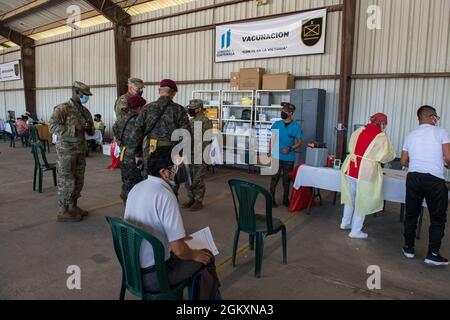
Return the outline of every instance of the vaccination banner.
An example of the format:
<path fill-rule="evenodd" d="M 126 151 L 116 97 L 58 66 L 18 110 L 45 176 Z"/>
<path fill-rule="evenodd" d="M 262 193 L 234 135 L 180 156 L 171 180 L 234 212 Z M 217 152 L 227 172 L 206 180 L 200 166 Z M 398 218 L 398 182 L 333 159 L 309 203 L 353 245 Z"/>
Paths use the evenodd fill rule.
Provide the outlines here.
<path fill-rule="evenodd" d="M 266 58 L 303 55 L 320 54 L 325 53 L 325 45 L 326 23 L 327 12 L 326 9 L 322 9 L 298 14 L 289 15 L 279 18 L 262 20 L 255 22 L 216 26 L 216 62 L 220 62 Z"/>
<path fill-rule="evenodd" d="M 16 80 L 21 80 L 21 74 L 20 61 L 18 60 L 19 61 L 15 61 L 3 64 L 0 64 L 0 82 Z"/>

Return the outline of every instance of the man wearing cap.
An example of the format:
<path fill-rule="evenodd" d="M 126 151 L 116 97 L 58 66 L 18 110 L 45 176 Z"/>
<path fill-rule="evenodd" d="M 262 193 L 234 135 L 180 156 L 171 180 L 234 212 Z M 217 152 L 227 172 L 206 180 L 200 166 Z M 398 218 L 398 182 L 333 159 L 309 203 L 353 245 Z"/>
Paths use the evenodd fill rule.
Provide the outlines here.
<path fill-rule="evenodd" d="M 120 195 L 124 203 L 126 204 L 128 194 L 135 185 L 142 181 L 141 171 L 137 166 L 135 159 L 135 154 L 137 145 L 136 134 L 136 120 L 143 107 L 146 103 L 145 99 L 139 96 L 131 96 L 127 98 L 128 106 L 125 115 L 118 119 L 113 126 L 113 130 L 114 136 L 121 150 L 120 157 L 121 164 L 122 190 Z"/>
<path fill-rule="evenodd" d="M 128 97 L 133 96 L 142 96 L 143 92 L 144 86 L 143 80 L 136 78 L 130 78 L 128 81 L 128 92 L 120 97 L 118 99 L 115 104 L 115 110 L 116 120 L 117 120 L 122 116 L 126 114 L 129 109 L 128 108 L 128 100 L 127 102 Z"/>
<path fill-rule="evenodd" d="M 349 145 L 349 155 L 342 166 L 341 179 L 342 204 L 345 204 L 344 213 L 341 225 L 341 230 L 351 230 L 350 238 L 359 239 L 365 239 L 369 236 L 362 231 L 365 216 L 382 211 L 384 205 L 383 190 L 383 175 L 380 163 L 388 163 L 395 159 L 396 155 L 392 145 L 384 131 L 388 123 L 387 115 L 378 113 L 370 117 L 370 123 L 364 127 L 359 129 L 352 134 Z"/>
<path fill-rule="evenodd" d="M 192 150 L 191 154 L 190 175 L 192 179 L 192 185 L 186 184 L 189 200 L 183 204 L 183 208 L 189 208 L 193 211 L 197 211 L 203 209 L 203 200 L 206 190 L 204 179 L 207 170 L 207 166 L 203 160 L 203 152 L 210 143 L 211 142 L 203 142 L 203 137 L 205 136 L 205 132 L 213 128 L 212 122 L 206 116 L 203 101 L 198 99 L 190 100 L 188 107 L 188 112 L 191 118 L 190 122 L 191 130 L 194 134 L 194 138 L 191 140 Z M 201 137 L 200 141 L 196 141 L 200 137 L 197 137 L 195 127 L 201 128 Z"/>
<path fill-rule="evenodd" d="M 56 148 L 58 156 L 58 198 L 59 206 L 58 221 L 63 222 L 72 222 L 81 221 L 83 217 L 87 216 L 88 212 L 81 209 L 77 206 L 77 202 L 84 184 L 84 176 L 86 164 L 85 157 L 87 149 L 85 134 L 93 135 L 95 131 L 91 113 L 83 104 L 86 104 L 92 94 L 88 86 L 80 82 L 76 81 L 72 87 L 72 97 L 69 101 L 56 106 L 52 115 L 49 121 L 50 125 L 50 131 L 58 137 Z"/>
<path fill-rule="evenodd" d="M 289 208 L 289 196 L 291 180 L 289 174 L 294 170 L 295 156 L 295 151 L 301 146 L 303 137 L 301 128 L 294 119 L 295 106 L 289 103 L 282 103 L 281 120 L 275 123 L 272 127 L 271 151 L 268 155 L 279 161 L 279 168 L 276 174 L 272 176 L 270 189 L 273 199 L 273 206 L 276 207 L 278 206 L 275 199 L 277 185 L 282 175 L 283 178 L 283 205 Z"/>
<path fill-rule="evenodd" d="M 178 91 L 176 83 L 168 78 L 160 82 L 159 94 L 160 96 L 158 100 L 146 105 L 136 120 L 136 140 L 138 144 L 136 154 L 136 161 L 144 161 L 145 172 L 147 172 L 150 158 L 161 159 L 167 161 L 171 161 L 171 154 L 172 150 L 175 145 L 172 141 L 172 135 L 176 129 L 184 129 L 190 134 L 190 126 L 188 117 L 185 108 L 180 105 L 173 102 L 173 100 Z"/>

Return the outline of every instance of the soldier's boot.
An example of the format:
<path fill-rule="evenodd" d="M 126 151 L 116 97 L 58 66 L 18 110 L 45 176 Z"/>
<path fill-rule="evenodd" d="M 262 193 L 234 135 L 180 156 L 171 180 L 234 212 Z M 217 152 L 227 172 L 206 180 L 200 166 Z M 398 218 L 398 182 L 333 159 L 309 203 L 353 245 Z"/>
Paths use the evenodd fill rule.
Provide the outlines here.
<path fill-rule="evenodd" d="M 196 200 L 192 206 L 190 208 L 191 211 L 198 211 L 203 209 L 203 205 L 202 202 Z"/>
<path fill-rule="evenodd" d="M 191 199 L 189 200 L 184 203 L 183 203 L 182 207 L 188 209 L 186 208 L 190 208 L 194 205 L 195 201 L 194 199 Z"/>
<path fill-rule="evenodd" d="M 88 216 L 88 211 L 83 210 L 77 206 L 77 201 L 76 199 L 73 203 L 73 204 L 70 211 L 75 214 L 77 214 L 81 216 L 81 217 L 85 217 Z"/>
<path fill-rule="evenodd" d="M 57 218 L 58 223 L 59 222 L 78 222 L 82 221 L 82 216 L 69 211 L 69 207 L 67 206 L 63 206 L 65 207 L 60 207 Z"/>

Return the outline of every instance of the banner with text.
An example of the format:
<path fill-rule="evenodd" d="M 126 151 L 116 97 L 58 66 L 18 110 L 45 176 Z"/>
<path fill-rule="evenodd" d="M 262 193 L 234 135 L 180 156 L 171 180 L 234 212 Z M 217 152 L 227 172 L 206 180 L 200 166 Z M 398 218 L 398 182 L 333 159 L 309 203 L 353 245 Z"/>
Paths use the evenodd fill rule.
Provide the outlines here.
<path fill-rule="evenodd" d="M 18 61 L 9 62 L 9 63 L 0 64 L 0 82 L 17 80 L 21 80 L 21 75 L 20 60 L 16 60 Z"/>
<path fill-rule="evenodd" d="M 216 29 L 216 62 L 220 62 L 289 56 L 319 54 L 325 53 L 325 45 L 326 23 L 327 12 L 326 9 L 323 9 L 304 13 L 289 15 L 279 18 L 263 20 L 255 22 L 217 26 Z"/>

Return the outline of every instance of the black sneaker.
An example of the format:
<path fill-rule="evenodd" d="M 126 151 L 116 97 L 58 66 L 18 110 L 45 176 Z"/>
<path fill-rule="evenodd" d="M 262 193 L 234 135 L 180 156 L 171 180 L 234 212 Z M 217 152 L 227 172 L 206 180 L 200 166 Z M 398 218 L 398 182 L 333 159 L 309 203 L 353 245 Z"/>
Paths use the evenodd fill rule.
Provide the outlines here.
<path fill-rule="evenodd" d="M 414 248 L 411 248 L 407 246 L 406 246 L 402 248 L 403 254 L 404 254 L 406 258 L 410 259 L 414 259 L 415 257 L 415 253 Z"/>
<path fill-rule="evenodd" d="M 427 256 L 427 257 L 424 262 L 428 265 L 431 266 L 447 266 L 449 265 L 449 261 L 445 258 L 443 258 L 440 254 L 430 253 Z"/>

